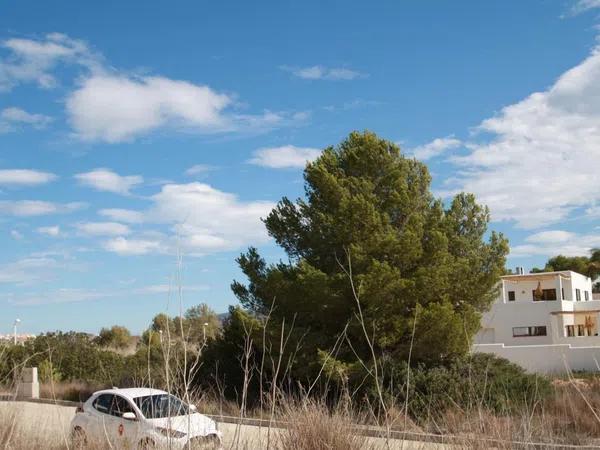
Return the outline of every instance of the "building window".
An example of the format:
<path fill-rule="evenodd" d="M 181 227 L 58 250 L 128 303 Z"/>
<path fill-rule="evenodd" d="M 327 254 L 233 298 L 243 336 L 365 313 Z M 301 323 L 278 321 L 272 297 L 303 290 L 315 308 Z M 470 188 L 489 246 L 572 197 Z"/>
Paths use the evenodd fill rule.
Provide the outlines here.
<path fill-rule="evenodd" d="M 557 300 L 556 291 L 556 289 L 543 289 L 541 298 L 536 298 L 536 290 L 532 291 L 533 300 L 536 301 L 552 301 Z"/>
<path fill-rule="evenodd" d="M 580 289 L 576 289 L 576 301 L 581 301 L 581 293 Z"/>
<path fill-rule="evenodd" d="M 561 299 L 564 300 L 565 300 L 564 288 L 561 288 Z"/>
<path fill-rule="evenodd" d="M 581 336 L 585 336 L 586 334 L 585 326 L 583 324 L 579 324 L 578 326 L 577 324 L 578 334 L 576 335 Z"/>
<path fill-rule="evenodd" d="M 566 328 L 566 336 L 569 337 L 573 337 L 575 336 L 574 325 L 567 325 Z"/>
<path fill-rule="evenodd" d="M 515 301 L 515 291 L 508 291 L 508 301 Z"/>
<path fill-rule="evenodd" d="M 585 302 L 586 301 L 590 300 L 589 299 L 589 293 L 588 291 L 584 291 Z"/>
<path fill-rule="evenodd" d="M 547 331 L 546 326 L 531 326 L 527 327 L 513 327 L 513 337 L 524 337 L 543 336 L 547 336 Z"/>

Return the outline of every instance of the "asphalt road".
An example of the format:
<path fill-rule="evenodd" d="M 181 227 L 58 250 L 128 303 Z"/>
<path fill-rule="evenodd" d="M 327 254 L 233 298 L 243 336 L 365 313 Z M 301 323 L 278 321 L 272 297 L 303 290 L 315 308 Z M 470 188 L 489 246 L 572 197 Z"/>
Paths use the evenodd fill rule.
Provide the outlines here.
<path fill-rule="evenodd" d="M 68 442 L 70 422 L 75 413 L 75 407 L 23 402 L 1 401 L 0 406 L 0 420 L 7 420 L 14 419 L 16 425 L 15 436 L 23 438 L 35 439 L 41 442 L 52 443 Z M 267 437 L 267 428 L 250 425 L 239 425 L 227 423 L 220 423 L 219 427 L 224 437 L 224 445 L 226 449 L 261 449 L 266 447 Z M 411 441 L 390 440 L 389 447 L 384 438 L 366 438 L 365 448 L 376 450 L 380 449 L 401 450 L 438 450 L 450 448 L 446 444 L 423 443 Z M 271 429 L 271 436 L 280 431 Z"/>

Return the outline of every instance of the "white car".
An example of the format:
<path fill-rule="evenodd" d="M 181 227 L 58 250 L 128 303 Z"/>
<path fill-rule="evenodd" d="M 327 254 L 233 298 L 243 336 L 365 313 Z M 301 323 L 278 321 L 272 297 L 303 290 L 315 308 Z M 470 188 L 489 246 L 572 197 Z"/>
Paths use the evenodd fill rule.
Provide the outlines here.
<path fill-rule="evenodd" d="M 165 391 L 146 388 L 134 388 L 122 389 L 114 388 L 96 392 L 78 409 L 71 424 L 71 434 L 75 448 L 81 448 L 92 443 L 108 442 L 112 448 L 135 448 L 139 449 L 166 448 L 185 448 L 189 441 L 191 448 L 221 449 L 221 435 L 215 421 L 197 412 L 194 405 L 189 405 Z"/>

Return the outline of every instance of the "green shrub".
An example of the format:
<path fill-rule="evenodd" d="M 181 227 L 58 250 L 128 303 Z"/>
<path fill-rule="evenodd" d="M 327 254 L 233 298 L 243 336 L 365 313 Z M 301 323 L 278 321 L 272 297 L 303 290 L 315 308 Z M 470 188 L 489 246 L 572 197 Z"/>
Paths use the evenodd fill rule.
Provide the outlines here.
<path fill-rule="evenodd" d="M 52 365 L 50 361 L 46 359 L 39 363 L 38 367 L 38 371 L 39 381 L 44 383 L 47 382 L 58 382 L 62 379 L 62 375 L 58 369 Z"/>
<path fill-rule="evenodd" d="M 504 359 L 490 354 L 476 353 L 452 361 L 449 365 L 430 368 L 421 366 L 411 369 L 409 396 L 409 409 L 414 417 L 421 418 L 425 415 L 441 413 L 451 407 L 458 407 L 464 410 L 479 408 L 487 409 L 499 414 L 510 414 L 521 411 L 548 397 L 552 391 L 550 381 L 542 376 L 525 372 L 523 368 Z M 396 379 L 395 384 L 402 387 L 397 398 L 403 403 L 406 396 L 407 365 L 402 363 L 395 373 Z"/>
<path fill-rule="evenodd" d="M 110 347 L 118 349 L 123 349 L 129 346 L 132 340 L 131 334 L 127 328 L 119 325 L 115 325 L 110 328 L 102 328 L 98 336 L 95 340 L 97 344 L 103 347 Z"/>

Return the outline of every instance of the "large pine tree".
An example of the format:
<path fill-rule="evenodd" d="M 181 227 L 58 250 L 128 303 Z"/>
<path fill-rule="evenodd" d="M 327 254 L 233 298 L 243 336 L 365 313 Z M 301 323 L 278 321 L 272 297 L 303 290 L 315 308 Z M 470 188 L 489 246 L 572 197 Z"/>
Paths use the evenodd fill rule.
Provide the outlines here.
<path fill-rule="evenodd" d="M 487 208 L 477 204 L 474 195 L 460 193 L 446 206 L 430 193 L 430 175 L 424 163 L 402 155 L 398 146 L 369 132 L 353 132 L 339 146 L 326 148 L 318 159 L 305 167 L 305 198 L 294 201 L 283 198 L 265 220 L 268 232 L 289 256 L 288 261 L 269 266 L 253 247 L 237 260 L 249 283 L 234 282 L 231 287 L 245 309 L 259 317 L 271 313 L 267 337 L 278 342 L 282 324 L 291 332 L 287 347 L 294 355 L 293 373 L 300 378 L 314 374 L 322 362 L 318 355 L 331 349 L 347 325 L 346 338 L 334 361 L 342 367 L 358 367 L 358 358 L 368 361 L 371 355 L 360 323 L 357 295 L 368 334 L 373 336 L 376 354 L 397 360 L 406 359 L 416 318 L 412 357 L 414 361 L 432 364 L 442 363 L 468 351 L 470 340 L 479 327 L 480 315 L 493 300 L 498 279 L 504 268 L 509 243 L 501 234 L 487 232 L 489 213 Z"/>

